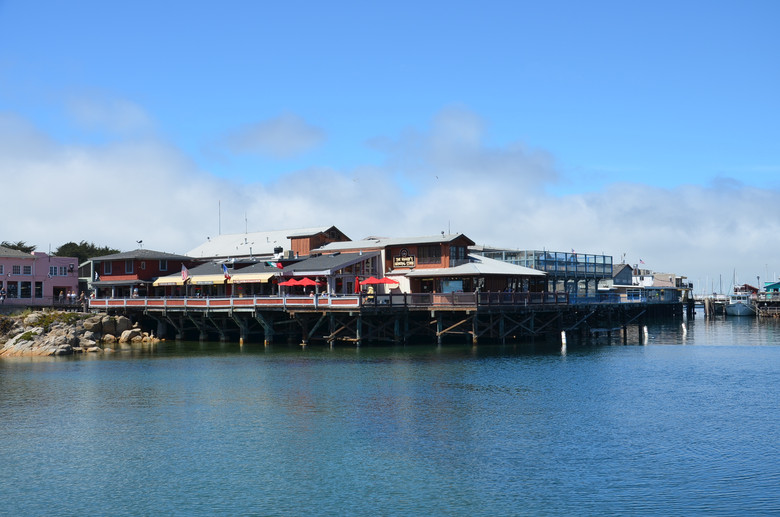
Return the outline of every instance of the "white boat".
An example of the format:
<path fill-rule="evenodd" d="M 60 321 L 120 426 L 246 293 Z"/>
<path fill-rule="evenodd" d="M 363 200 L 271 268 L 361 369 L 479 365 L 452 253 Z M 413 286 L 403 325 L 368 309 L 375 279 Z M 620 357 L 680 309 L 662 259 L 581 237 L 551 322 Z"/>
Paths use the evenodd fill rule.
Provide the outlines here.
<path fill-rule="evenodd" d="M 733 292 L 729 295 L 727 303 L 725 307 L 725 311 L 728 316 L 756 316 L 755 299 L 757 289 L 746 284 L 741 286 L 735 286 Z"/>

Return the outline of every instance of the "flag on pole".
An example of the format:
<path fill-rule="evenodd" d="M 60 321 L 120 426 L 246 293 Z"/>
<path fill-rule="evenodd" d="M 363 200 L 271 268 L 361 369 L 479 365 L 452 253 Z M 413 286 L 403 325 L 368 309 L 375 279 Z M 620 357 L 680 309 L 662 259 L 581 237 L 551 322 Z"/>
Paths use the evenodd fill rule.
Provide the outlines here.
<path fill-rule="evenodd" d="M 224 275 L 225 279 L 230 279 L 231 277 L 231 275 L 229 274 L 227 266 L 224 264 L 222 264 L 222 268 Z"/>
<path fill-rule="evenodd" d="M 265 263 L 271 267 L 275 267 L 281 269 L 283 269 L 284 266 L 283 265 L 281 262 L 269 261 Z"/>
<path fill-rule="evenodd" d="M 640 257 L 640 264 L 645 264 L 645 263 Z"/>
<path fill-rule="evenodd" d="M 97 271 L 95 271 L 94 274 L 94 281 L 99 281 L 100 279 L 99 275 Z"/>
<path fill-rule="evenodd" d="M 188 280 L 189 276 L 189 272 L 185 265 L 183 263 L 182 265 L 182 271 L 181 269 L 182 280 L 186 282 Z"/>

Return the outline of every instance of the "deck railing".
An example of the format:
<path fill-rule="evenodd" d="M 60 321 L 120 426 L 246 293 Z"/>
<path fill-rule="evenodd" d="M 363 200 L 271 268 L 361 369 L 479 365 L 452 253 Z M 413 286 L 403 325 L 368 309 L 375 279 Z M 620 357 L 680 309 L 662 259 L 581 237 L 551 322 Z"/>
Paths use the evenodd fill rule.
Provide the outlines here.
<path fill-rule="evenodd" d="M 414 308 L 475 308 L 479 306 L 528 306 L 569 304 L 570 297 L 565 293 L 503 293 L 458 293 L 451 293 L 360 294 L 340 296 L 269 296 L 211 298 L 207 297 L 135 298 L 101 298 L 89 300 L 89 308 L 94 309 L 129 308 L 164 310 L 209 309 L 214 310 L 253 310 L 257 308 L 280 308 L 284 309 L 305 308 L 313 309 L 330 308 L 334 309 L 407 307 Z"/>

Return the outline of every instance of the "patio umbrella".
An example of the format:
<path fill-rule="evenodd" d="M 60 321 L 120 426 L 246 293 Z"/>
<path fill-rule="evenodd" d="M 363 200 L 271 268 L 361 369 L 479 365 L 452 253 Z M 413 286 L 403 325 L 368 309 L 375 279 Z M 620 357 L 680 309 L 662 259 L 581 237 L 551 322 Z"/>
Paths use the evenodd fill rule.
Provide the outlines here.
<path fill-rule="evenodd" d="M 291 279 L 281 282 L 278 283 L 278 285 L 285 286 L 294 286 L 301 285 L 299 281 L 295 278 L 291 278 Z"/>
<path fill-rule="evenodd" d="M 388 284 L 395 285 L 399 283 L 398 281 L 385 277 L 378 279 L 372 276 L 365 280 L 359 283 L 362 285 L 367 285 Z"/>
<path fill-rule="evenodd" d="M 306 277 L 304 279 L 298 280 L 296 285 L 305 286 L 320 286 L 325 285 L 321 282 L 318 282 L 310 278 Z"/>

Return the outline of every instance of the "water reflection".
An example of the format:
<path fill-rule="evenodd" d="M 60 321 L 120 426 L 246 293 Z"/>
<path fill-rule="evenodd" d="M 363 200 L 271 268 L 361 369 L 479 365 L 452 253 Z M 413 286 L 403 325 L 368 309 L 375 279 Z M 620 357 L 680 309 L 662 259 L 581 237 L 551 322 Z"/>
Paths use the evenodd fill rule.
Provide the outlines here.
<path fill-rule="evenodd" d="M 780 391 L 778 324 L 750 319 L 696 320 L 648 325 L 647 338 L 639 325 L 624 335 L 568 336 L 565 351 L 560 340 L 489 346 L 336 347 L 164 342 L 154 350 L 50 358 L 0 360 L 0 472 L 4 510 L 10 514 L 419 514 L 610 514 L 771 513 L 780 497 L 780 457 L 776 437 L 780 419 L 775 407 Z"/>

